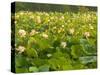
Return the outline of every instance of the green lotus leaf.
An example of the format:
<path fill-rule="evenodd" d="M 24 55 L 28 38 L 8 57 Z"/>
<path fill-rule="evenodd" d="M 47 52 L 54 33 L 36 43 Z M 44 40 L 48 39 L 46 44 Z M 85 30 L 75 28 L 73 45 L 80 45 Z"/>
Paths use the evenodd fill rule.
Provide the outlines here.
<path fill-rule="evenodd" d="M 40 70 L 38 68 L 33 66 L 34 67 L 29 67 L 29 72 L 38 72 Z"/>

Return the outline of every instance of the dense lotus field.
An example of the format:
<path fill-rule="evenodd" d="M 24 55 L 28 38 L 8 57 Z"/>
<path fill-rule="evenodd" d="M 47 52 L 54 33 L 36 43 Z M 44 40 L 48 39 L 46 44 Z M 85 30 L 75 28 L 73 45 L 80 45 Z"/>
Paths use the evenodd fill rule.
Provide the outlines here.
<path fill-rule="evenodd" d="M 59 12 L 42 12 L 38 11 L 34 12 L 24 11 L 20 11 L 15 13 L 15 22 L 14 20 L 15 26 L 15 63 L 16 71 L 17 73 L 28 72 L 40 72 L 53 71 L 57 71 L 72 70 L 87 69 L 96 68 L 97 66 L 97 13 L 93 11 L 83 12 L 73 13 L 75 12 L 63 12 L 65 13 Z M 12 15 L 12 19 L 14 18 Z"/>

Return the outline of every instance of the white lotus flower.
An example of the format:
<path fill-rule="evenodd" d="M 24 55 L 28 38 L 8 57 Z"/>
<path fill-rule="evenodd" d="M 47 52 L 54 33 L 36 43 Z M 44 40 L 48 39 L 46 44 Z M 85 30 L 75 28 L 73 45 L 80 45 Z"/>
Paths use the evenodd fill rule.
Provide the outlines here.
<path fill-rule="evenodd" d="M 14 21 L 15 25 L 17 24 L 17 21 Z"/>
<path fill-rule="evenodd" d="M 30 34 L 31 36 L 37 34 L 38 32 L 37 31 L 33 29 L 34 30 L 31 30 Z"/>
<path fill-rule="evenodd" d="M 41 23 L 41 19 L 40 16 L 37 16 L 36 18 L 36 22 L 39 23 Z"/>
<path fill-rule="evenodd" d="M 20 36 L 21 37 L 25 37 L 26 33 L 26 31 L 22 29 L 21 28 L 18 32 L 18 33 Z"/>
<path fill-rule="evenodd" d="M 64 28 L 64 25 L 61 26 Z"/>
<path fill-rule="evenodd" d="M 51 57 L 53 55 L 51 54 L 47 54 L 47 57 Z"/>
<path fill-rule="evenodd" d="M 20 53 L 24 52 L 25 51 L 25 47 L 24 46 L 20 46 L 17 48 L 15 49 Z"/>
<path fill-rule="evenodd" d="M 47 13 L 44 14 L 47 16 L 49 16 L 49 14 Z"/>
<path fill-rule="evenodd" d="M 84 35 L 86 38 L 90 36 L 90 32 L 85 32 Z"/>
<path fill-rule="evenodd" d="M 64 19 L 64 16 L 61 16 L 61 19 Z"/>
<path fill-rule="evenodd" d="M 61 45 L 64 49 L 67 45 L 66 42 L 61 42 Z"/>
<path fill-rule="evenodd" d="M 73 34 L 75 30 L 73 29 L 75 28 L 70 28 L 72 29 L 69 29 L 70 34 Z"/>
<path fill-rule="evenodd" d="M 48 35 L 44 33 L 43 32 L 42 36 L 47 39 L 48 37 Z"/>

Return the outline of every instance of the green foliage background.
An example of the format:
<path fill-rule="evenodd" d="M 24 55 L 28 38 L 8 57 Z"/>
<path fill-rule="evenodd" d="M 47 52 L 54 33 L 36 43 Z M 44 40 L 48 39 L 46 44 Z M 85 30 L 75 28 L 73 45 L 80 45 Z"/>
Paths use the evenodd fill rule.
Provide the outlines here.
<path fill-rule="evenodd" d="M 52 4 L 54 5 L 47 4 L 27 3 L 23 3 L 17 2 L 16 5 L 16 9 L 15 16 L 13 12 L 12 15 L 12 25 L 15 25 L 15 39 L 12 39 L 13 41 L 15 40 L 15 71 L 16 73 L 31 72 L 40 72 L 53 71 L 72 70 L 87 69 L 96 68 L 97 66 L 97 11 L 96 7 L 75 6 L 65 5 L 58 5 Z M 20 29 L 24 30 L 26 34 L 25 37 L 21 37 L 21 35 L 19 35 L 19 31 Z M 20 46 L 22 46 L 26 49 L 24 51 L 20 53 L 21 52 L 16 49 Z M 39 33 L 37 33 L 31 36 L 30 34 L 33 29 Z M 47 36 L 42 36 L 44 34 Z M 13 35 L 14 35 L 13 31 L 12 34 Z M 13 51 L 12 52 L 14 55 Z"/>

